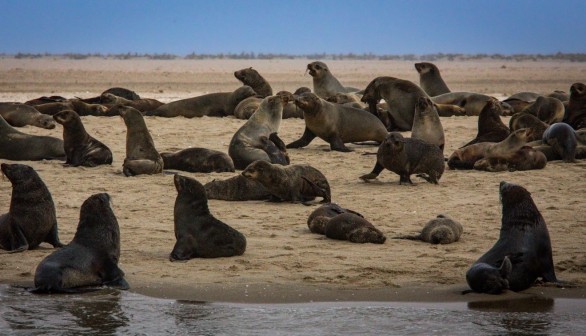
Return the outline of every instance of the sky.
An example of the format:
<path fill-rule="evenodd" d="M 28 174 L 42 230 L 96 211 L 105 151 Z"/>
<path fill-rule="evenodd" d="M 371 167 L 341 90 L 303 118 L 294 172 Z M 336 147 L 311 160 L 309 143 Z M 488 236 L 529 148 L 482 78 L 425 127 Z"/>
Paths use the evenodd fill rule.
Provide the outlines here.
<path fill-rule="evenodd" d="M 28 53 L 165 53 L 184 55 L 194 52 L 207 54 L 252 52 L 257 53 L 280 53 L 300 55 L 314 53 L 364 53 L 401 55 L 406 54 L 461 53 L 469 54 L 486 53 L 514 54 L 521 53 L 586 53 L 586 47 L 586 0 L 545 1 L 541 0 L 383 0 L 339 1 L 329 0 L 297 1 L 275 0 L 207 0 L 151 0 L 147 1 L 83 0 L 0 0 L 0 53 L 14 54 L 19 52 Z"/>

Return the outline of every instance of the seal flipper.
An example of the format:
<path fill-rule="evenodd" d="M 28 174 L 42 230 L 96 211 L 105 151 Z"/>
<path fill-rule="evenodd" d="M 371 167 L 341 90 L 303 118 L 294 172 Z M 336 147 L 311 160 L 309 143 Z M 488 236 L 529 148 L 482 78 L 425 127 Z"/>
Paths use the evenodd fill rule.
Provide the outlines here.
<path fill-rule="evenodd" d="M 102 284 L 106 286 L 113 287 L 122 290 L 128 290 L 130 287 L 124 278 L 124 273 L 113 260 L 109 259 L 104 262 L 103 267 L 105 271 L 101 274 L 101 278 L 103 282 Z"/>
<path fill-rule="evenodd" d="M 304 132 L 301 138 L 287 145 L 286 144 L 286 148 L 299 148 L 307 146 L 316 136 L 313 132 L 306 127 L 305 128 Z"/>
<path fill-rule="evenodd" d="M 319 203 L 331 203 L 331 195 L 326 188 L 324 188 L 320 186 L 316 183 L 304 176 L 300 177 L 307 182 L 311 187 L 316 195 L 321 197 L 324 199 Z M 304 203 L 304 205 L 308 205 L 306 204 Z"/>
<path fill-rule="evenodd" d="M 384 167 L 377 161 L 371 173 L 361 176 L 359 178 L 366 182 L 367 180 L 374 179 L 384 170 Z"/>
<path fill-rule="evenodd" d="M 352 152 L 352 150 L 346 147 L 343 141 L 340 136 L 336 136 L 329 140 L 330 144 L 330 149 L 333 151 L 348 152 Z"/>
<path fill-rule="evenodd" d="M 19 225 L 11 222 L 11 230 L 12 234 L 10 236 L 10 248 L 9 253 L 13 253 L 22 252 L 28 249 L 29 245 L 23 232 Z"/>
<path fill-rule="evenodd" d="M 58 229 L 57 224 L 56 222 L 50 231 L 47 235 L 47 236 L 43 241 L 48 243 L 52 245 L 54 248 L 66 246 L 60 242 L 58 235 Z"/>

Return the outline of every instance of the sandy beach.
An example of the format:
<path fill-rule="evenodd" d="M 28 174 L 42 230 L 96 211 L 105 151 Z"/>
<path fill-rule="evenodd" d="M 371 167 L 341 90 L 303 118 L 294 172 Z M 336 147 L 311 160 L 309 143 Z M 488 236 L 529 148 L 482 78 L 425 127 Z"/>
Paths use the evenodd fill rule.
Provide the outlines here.
<path fill-rule="evenodd" d="M 55 203 L 61 241 L 67 244 L 74 236 L 82 202 L 92 194 L 106 192 L 110 194 L 121 231 L 121 266 L 133 291 L 159 297 L 208 301 L 255 302 L 293 302 L 351 300 L 449 301 L 487 299 L 488 295 L 470 294 L 463 296 L 459 292 L 468 288 L 464 275 L 471 264 L 494 244 L 499 234 L 501 215 L 498 188 L 500 180 L 520 184 L 530 191 L 547 224 L 551 238 L 557 278 L 582 286 L 586 285 L 586 257 L 584 239 L 586 235 L 586 161 L 570 164 L 554 160 L 541 170 L 497 173 L 446 170 L 437 186 L 415 177 L 413 186 L 398 185 L 399 176 L 385 170 L 374 183 L 364 183 L 358 177 L 372 170 L 375 158 L 361 153 L 377 151 L 375 147 L 348 145 L 355 151 L 348 153 L 330 152 L 326 142 L 316 138 L 307 148 L 288 150 L 292 164 L 308 163 L 323 172 L 330 182 L 333 202 L 359 212 L 387 236 L 385 245 L 357 244 L 329 239 L 309 232 L 306 222 L 308 214 L 317 207 L 286 203 L 209 201 L 209 208 L 215 216 L 245 234 L 248 243 L 245 254 L 234 258 L 202 259 L 171 263 L 167 258 L 174 244 L 173 209 L 176 194 L 172 171 L 150 176 L 126 177 L 121 173 L 125 152 L 126 127 L 120 117 L 82 117 L 87 132 L 110 147 L 115 158 L 112 165 L 93 168 L 64 167 L 61 161 L 20 162 L 34 167 L 50 190 Z M 304 72 L 308 60 L 122 60 L 102 59 L 70 60 L 56 58 L 20 59 L 0 58 L 0 101 L 23 101 L 45 95 L 61 95 L 67 97 L 92 97 L 113 86 L 127 87 L 145 98 L 154 98 L 166 102 L 212 92 L 231 91 L 242 85 L 233 75 L 233 71 L 252 66 L 268 80 L 274 92 L 312 86 L 311 77 Z M 558 62 L 525 62 L 480 60 L 463 62 L 435 61 L 451 91 L 472 91 L 494 95 L 501 98 L 520 91 L 549 92 L 553 90 L 568 91 L 572 83 L 586 81 L 586 66 L 582 63 Z M 159 152 L 192 147 L 203 147 L 227 152 L 230 138 L 245 121 L 232 118 L 174 118 L 144 117 Z M 344 85 L 363 88 L 376 76 L 392 76 L 420 83 L 412 63 L 404 61 L 326 61 L 332 72 Z M 0 283 L 32 285 L 36 265 L 53 250 L 44 243 L 39 249 L 13 254 L 0 254 Z M 418 232 L 426 222 L 441 213 L 449 215 L 465 227 L 460 241 L 449 245 L 437 245 L 389 238 Z M 446 156 L 473 138 L 477 130 L 477 117 L 450 117 L 441 119 L 446 136 Z M 490 299 L 528 295 L 586 298 L 585 288 L 566 289 L 537 286 L 521 293 L 508 293 Z M 286 144 L 299 138 L 305 125 L 302 119 L 288 119 L 282 121 L 279 134 Z M 0 214 L 8 211 L 12 184 L 5 178 L 0 180 Z M 207 174 L 179 172 L 203 182 L 228 178 L 240 172 Z M 62 126 L 49 130 L 27 126 L 18 130 L 31 134 L 62 137 Z M 509 116 L 502 119 L 508 125 Z"/>

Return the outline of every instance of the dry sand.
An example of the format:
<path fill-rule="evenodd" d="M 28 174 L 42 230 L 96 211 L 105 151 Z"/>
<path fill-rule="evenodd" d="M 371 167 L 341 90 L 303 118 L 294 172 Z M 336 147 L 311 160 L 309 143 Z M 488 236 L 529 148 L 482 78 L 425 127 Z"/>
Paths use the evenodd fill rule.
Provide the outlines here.
<path fill-rule="evenodd" d="M 498 185 L 502 180 L 522 185 L 530 191 L 549 228 L 557 277 L 581 285 L 586 284 L 586 262 L 585 245 L 586 161 L 570 164 L 551 161 L 544 170 L 496 173 L 446 170 L 438 186 L 414 177 L 415 186 L 398 185 L 398 175 L 385 170 L 374 183 L 364 183 L 357 177 L 372 170 L 375 157 L 360 155 L 377 148 L 350 145 L 355 151 L 350 153 L 328 152 L 329 145 L 317 138 L 305 149 L 290 150 L 291 163 L 308 163 L 322 171 L 331 182 L 333 202 L 360 212 L 388 237 L 418 232 L 425 222 L 443 212 L 464 224 L 464 234 L 459 242 L 449 245 L 432 245 L 420 242 L 388 239 L 384 245 L 360 244 L 332 240 L 310 233 L 305 222 L 308 215 L 315 207 L 284 203 L 210 201 L 210 209 L 215 216 L 242 232 L 247 237 L 248 245 L 244 255 L 237 257 L 170 263 L 168 256 L 175 242 L 173 227 L 173 207 L 176 194 L 172 171 L 152 176 L 123 177 L 121 168 L 125 153 L 126 130 L 121 117 L 82 117 L 86 130 L 113 150 L 114 165 L 94 168 L 65 168 L 60 161 L 22 162 L 34 167 L 48 186 L 56 205 L 60 238 L 66 244 L 75 234 L 81 203 L 93 193 L 109 192 L 121 231 L 121 266 L 133 291 L 161 297 L 198 300 L 249 302 L 279 302 L 325 300 L 470 300 L 489 297 L 476 294 L 463 296 L 458 293 L 467 288 L 464 275 L 469 266 L 497 240 L 501 218 Z M 112 86 L 128 87 L 141 95 L 166 102 L 210 92 L 233 90 L 241 84 L 231 74 L 236 70 L 253 65 L 271 84 L 274 91 L 295 89 L 300 86 L 312 87 L 310 75 L 303 75 L 307 60 L 249 61 L 212 61 L 182 60 L 166 61 L 90 59 L 78 61 L 47 58 L 32 60 L 0 59 L 0 101 L 23 101 L 43 95 L 91 97 Z M 582 63 L 544 62 L 446 62 L 436 62 L 452 91 L 474 91 L 504 96 L 520 91 L 548 92 L 552 90 L 568 90 L 571 84 L 586 79 L 586 68 Z M 231 118 L 171 118 L 145 117 L 158 151 L 176 150 L 193 146 L 226 151 L 231 137 L 244 121 Z M 347 86 L 364 87 L 375 77 L 384 75 L 419 81 L 412 62 L 384 61 L 327 61 L 332 71 Z M 44 244 L 39 249 L 22 253 L 0 255 L 0 282 L 31 285 L 37 264 L 53 250 Z M 477 117 L 441 118 L 446 136 L 446 156 L 476 135 Z M 521 293 L 509 293 L 501 297 L 524 295 L 586 297 L 584 289 L 564 289 L 535 287 Z M 304 126 L 303 120 L 289 119 L 282 122 L 279 134 L 287 144 L 301 136 Z M 0 183 L 0 214 L 9 211 L 11 183 L 4 178 Z M 238 173 L 199 174 L 180 172 L 203 182 L 230 177 Z M 62 127 L 53 130 L 25 127 L 20 130 L 32 134 L 62 137 Z"/>

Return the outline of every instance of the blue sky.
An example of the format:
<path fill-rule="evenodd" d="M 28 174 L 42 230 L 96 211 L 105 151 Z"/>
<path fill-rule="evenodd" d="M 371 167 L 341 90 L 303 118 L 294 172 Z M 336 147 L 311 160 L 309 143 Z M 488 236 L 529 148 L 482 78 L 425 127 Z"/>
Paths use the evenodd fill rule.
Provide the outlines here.
<path fill-rule="evenodd" d="M 584 28 L 586 17 L 586 1 L 479 0 L 361 1 L 326 0 L 320 1 L 262 1 L 258 0 L 236 1 L 219 0 L 203 1 L 154 0 L 150 1 L 28 0 L 0 0 L 0 52 L 57 53 L 124 53 L 128 52 L 185 54 L 192 53 L 232 53 L 249 52 L 302 54 L 321 53 L 427 54 L 432 53 L 527 53 L 586 52 L 586 38 Z"/>

